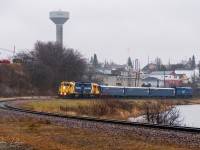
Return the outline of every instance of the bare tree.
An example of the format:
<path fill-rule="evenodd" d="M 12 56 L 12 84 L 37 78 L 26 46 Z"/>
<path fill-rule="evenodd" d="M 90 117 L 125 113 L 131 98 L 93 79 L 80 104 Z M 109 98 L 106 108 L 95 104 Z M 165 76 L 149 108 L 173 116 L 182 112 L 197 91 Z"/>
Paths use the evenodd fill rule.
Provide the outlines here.
<path fill-rule="evenodd" d="M 177 108 L 173 107 L 172 103 L 171 103 L 164 101 L 147 101 L 142 104 L 141 108 L 144 114 L 144 120 L 149 123 L 158 124 L 178 125 L 180 125 L 181 124 L 183 120 L 181 119 L 180 112 Z"/>
<path fill-rule="evenodd" d="M 49 95 L 49 91 L 56 93 L 58 88 L 59 83 L 63 80 L 72 81 L 80 81 L 85 73 L 86 71 L 86 67 L 87 67 L 85 58 L 77 51 L 76 50 L 63 48 L 58 44 L 53 42 L 46 42 L 48 43 L 41 42 L 37 41 L 39 42 L 36 42 L 35 47 L 33 51 L 26 52 L 22 52 L 17 55 L 17 57 L 21 59 L 23 63 L 22 64 L 26 70 L 26 73 L 29 75 L 31 84 L 35 86 L 42 94 L 48 93 Z"/>
<path fill-rule="evenodd" d="M 88 66 L 86 73 L 83 77 L 82 80 L 84 82 L 91 82 L 101 84 L 103 84 L 103 79 L 100 75 L 99 77 L 99 73 L 97 69 L 92 66 Z"/>

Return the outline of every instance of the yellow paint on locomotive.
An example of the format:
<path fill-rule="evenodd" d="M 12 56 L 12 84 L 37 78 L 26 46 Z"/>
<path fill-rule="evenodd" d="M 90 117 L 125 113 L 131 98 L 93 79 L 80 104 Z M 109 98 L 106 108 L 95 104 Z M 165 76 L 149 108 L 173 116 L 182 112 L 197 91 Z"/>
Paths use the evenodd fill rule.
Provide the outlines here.
<path fill-rule="evenodd" d="M 62 81 L 59 87 L 58 95 L 61 96 L 66 96 L 68 94 L 69 90 L 69 82 L 65 81 Z"/>
<path fill-rule="evenodd" d="M 98 84 L 94 83 L 92 83 L 92 87 L 91 94 L 96 95 L 98 95 L 100 93 L 98 88 Z"/>
<path fill-rule="evenodd" d="M 65 97 L 69 96 L 78 95 L 76 91 L 75 93 L 75 83 L 77 82 L 72 82 L 62 81 L 59 87 L 58 96 Z M 93 95 L 99 95 L 99 93 L 100 93 L 98 88 L 98 84 L 94 83 L 91 83 L 91 92 L 88 94 Z"/>
<path fill-rule="evenodd" d="M 64 97 L 70 95 L 75 95 L 76 94 L 75 89 L 75 82 L 72 82 L 62 81 L 59 87 L 58 96 L 63 96 Z"/>
<path fill-rule="evenodd" d="M 68 94 L 74 94 L 72 95 L 76 94 L 75 89 L 75 82 L 69 82 L 69 90 Z"/>

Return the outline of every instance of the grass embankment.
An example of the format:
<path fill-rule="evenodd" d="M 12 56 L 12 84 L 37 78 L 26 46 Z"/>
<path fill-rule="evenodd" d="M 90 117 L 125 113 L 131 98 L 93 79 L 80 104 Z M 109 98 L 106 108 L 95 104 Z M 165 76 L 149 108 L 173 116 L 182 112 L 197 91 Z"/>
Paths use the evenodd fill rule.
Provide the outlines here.
<path fill-rule="evenodd" d="M 131 100 L 125 100 L 119 99 L 121 100 L 113 99 L 98 99 L 96 100 L 54 100 L 39 102 L 32 102 L 22 107 L 22 108 L 27 109 L 35 110 L 38 111 L 49 112 L 65 114 L 75 115 L 79 115 L 97 117 L 102 118 L 123 119 L 127 119 L 130 117 L 136 117 L 144 114 L 142 109 L 143 105 L 146 100 L 135 100 L 137 99 Z M 162 100 L 164 105 L 182 105 L 195 104 L 199 104 L 200 100 L 188 100 L 190 99 L 185 100 L 175 99 L 171 100 L 167 99 L 169 100 Z"/>
<path fill-rule="evenodd" d="M 108 118 L 123 119 L 128 117 L 129 116 L 135 116 L 135 112 L 133 108 L 135 106 L 131 103 L 133 102 L 128 102 L 117 100 L 97 99 L 99 100 L 57 100 L 38 102 L 32 102 L 22 107 L 22 108 L 27 109 L 35 110 L 38 111 L 49 112 L 65 114 L 76 115 L 90 116 L 95 117 Z"/>
<path fill-rule="evenodd" d="M 0 136 L 1 142 L 7 142 L 5 143 L 15 144 L 19 143 L 27 146 L 35 150 L 39 149 L 44 150 L 69 150 L 67 149 L 74 150 L 94 150 L 98 150 L 123 149 L 130 150 L 128 149 L 134 150 L 143 149 L 154 150 L 158 149 L 158 150 L 162 149 L 167 150 L 176 150 L 180 149 L 182 150 L 195 149 L 193 148 L 189 148 L 184 146 L 180 146 L 174 145 L 167 143 L 152 141 L 146 141 L 145 139 L 139 138 L 131 134 L 118 135 L 110 133 L 100 132 L 94 132 L 82 129 L 76 129 L 67 127 L 63 127 L 52 125 L 50 121 L 36 121 L 31 118 L 27 119 L 20 120 L 16 119 L 8 119 L 4 120 L 0 119 L 0 128 L 1 132 Z"/>

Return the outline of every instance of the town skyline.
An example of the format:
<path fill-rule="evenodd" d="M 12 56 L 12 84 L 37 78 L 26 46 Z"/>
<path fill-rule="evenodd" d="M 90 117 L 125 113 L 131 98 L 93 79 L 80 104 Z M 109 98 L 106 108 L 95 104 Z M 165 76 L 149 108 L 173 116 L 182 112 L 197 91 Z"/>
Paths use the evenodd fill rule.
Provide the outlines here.
<path fill-rule="evenodd" d="M 46 0 L 42 1 L 36 0 L 25 1 L 25 0 L 16 1 L 12 0 L 2 0 L 0 7 L 0 15 L 2 22 L 0 25 L 0 31 L 1 35 L 0 40 L 0 48 L 3 48 L 13 50 L 15 44 L 16 52 L 33 49 L 34 45 L 37 40 L 45 42 L 50 41 L 55 41 L 55 26 L 50 20 L 48 15 L 50 11 L 59 10 L 68 11 L 70 14 L 70 20 L 64 25 L 63 38 L 64 46 L 67 47 L 77 49 L 83 54 L 85 58 L 89 58 L 95 54 L 97 54 L 98 58 L 103 63 L 105 59 L 120 64 L 126 64 L 129 56 L 132 59 L 139 59 L 142 67 L 146 65 L 148 61 L 154 61 L 156 57 L 160 57 L 164 65 L 168 63 L 168 62 L 175 63 L 181 62 L 181 60 L 187 60 L 194 55 L 196 59 L 196 64 L 200 59 L 200 55 L 198 54 L 200 47 L 200 21 L 198 5 L 200 2 L 196 0 L 187 1 L 175 0 L 176 1 L 168 0 L 160 1 L 156 0 L 148 1 L 147 0 L 137 1 L 120 0 L 116 1 L 111 0 L 108 2 L 104 0 L 94 2 L 90 0 L 72 2 L 68 0 L 66 1 Z M 12 54 L 8 52 L 0 51 L 0 58 L 2 59 Z M 32 8 L 37 8 L 37 11 L 36 11 Z"/>

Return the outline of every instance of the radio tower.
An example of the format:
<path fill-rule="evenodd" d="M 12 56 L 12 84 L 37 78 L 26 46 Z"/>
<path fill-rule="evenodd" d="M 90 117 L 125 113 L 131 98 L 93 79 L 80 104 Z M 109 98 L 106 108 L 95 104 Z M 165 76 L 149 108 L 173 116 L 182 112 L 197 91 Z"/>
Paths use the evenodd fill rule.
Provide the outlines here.
<path fill-rule="evenodd" d="M 59 11 L 53 11 L 49 13 L 49 16 L 52 21 L 56 24 L 56 42 L 60 44 L 62 47 L 63 43 L 63 25 L 69 18 L 69 12 Z"/>

